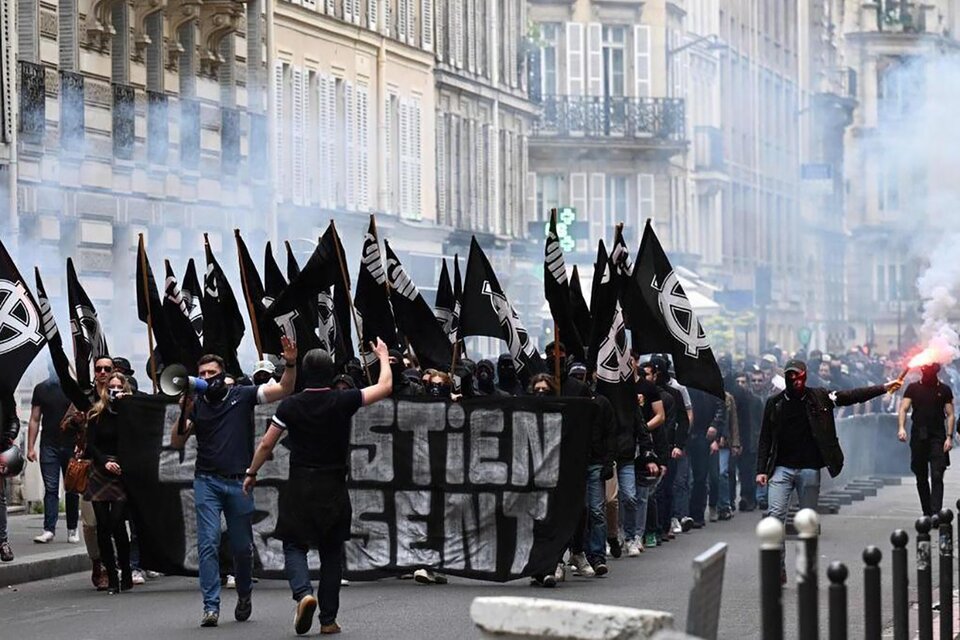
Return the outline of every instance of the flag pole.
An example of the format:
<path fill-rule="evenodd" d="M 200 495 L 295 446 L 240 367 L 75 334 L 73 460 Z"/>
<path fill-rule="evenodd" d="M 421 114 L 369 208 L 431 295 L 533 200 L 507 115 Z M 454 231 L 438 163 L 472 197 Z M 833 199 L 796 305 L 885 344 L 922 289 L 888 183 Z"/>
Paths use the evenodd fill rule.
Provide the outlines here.
<path fill-rule="evenodd" d="M 460 340 L 458 334 L 454 343 L 453 350 L 453 354 L 451 363 L 450 372 L 452 374 L 455 368 L 459 355 Z"/>
<path fill-rule="evenodd" d="M 147 322 L 149 354 L 150 372 L 153 389 L 153 393 L 156 394 L 158 389 L 157 380 L 156 359 L 154 349 L 152 318 L 147 271 L 147 265 L 143 233 L 139 233 L 139 248 L 142 276 L 142 283 L 147 310 Z"/>
<path fill-rule="evenodd" d="M 553 343 L 554 365 L 554 371 L 556 386 L 556 394 L 559 398 L 561 394 L 561 369 L 559 351 L 560 353 L 559 340 L 560 340 L 558 323 L 554 320 L 554 339 Z"/>
<path fill-rule="evenodd" d="M 258 355 L 258 360 L 263 360 L 263 351 L 257 318 L 250 295 L 246 271 L 240 250 L 241 239 L 240 230 L 235 228 L 235 237 L 238 253 L 238 259 L 242 285 L 245 299 L 247 304 L 247 308 L 251 323 L 255 345 Z"/>
<path fill-rule="evenodd" d="M 363 338 L 360 326 L 349 285 L 348 272 L 338 239 L 339 235 L 336 231 L 335 222 L 331 218 L 330 225 L 334 233 L 334 243 L 347 298 L 358 339 L 360 355 L 360 359 L 363 366 L 369 384 L 373 384 L 368 365 L 363 356 L 365 351 L 363 343 Z"/>

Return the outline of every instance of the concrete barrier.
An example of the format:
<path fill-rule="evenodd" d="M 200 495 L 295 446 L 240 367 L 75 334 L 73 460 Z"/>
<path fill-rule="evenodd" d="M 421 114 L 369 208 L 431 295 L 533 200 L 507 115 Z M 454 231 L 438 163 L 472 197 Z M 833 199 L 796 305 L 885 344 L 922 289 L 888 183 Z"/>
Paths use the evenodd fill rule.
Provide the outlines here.
<path fill-rule="evenodd" d="M 673 629 L 673 617 L 670 613 L 579 602 L 517 597 L 480 597 L 474 599 L 470 611 L 471 618 L 480 630 L 482 638 L 505 640 L 543 638 L 570 640 L 651 640 L 658 632 Z"/>

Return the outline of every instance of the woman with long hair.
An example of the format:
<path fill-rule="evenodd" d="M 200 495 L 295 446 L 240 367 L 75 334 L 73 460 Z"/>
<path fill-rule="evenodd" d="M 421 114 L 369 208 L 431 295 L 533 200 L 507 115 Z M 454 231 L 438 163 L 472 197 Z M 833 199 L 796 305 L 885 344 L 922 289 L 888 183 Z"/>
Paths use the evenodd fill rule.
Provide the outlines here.
<path fill-rule="evenodd" d="M 110 593 L 132 589 L 132 575 L 130 561 L 130 542 L 125 525 L 127 496 L 122 479 L 122 470 L 118 458 L 118 447 L 121 424 L 115 405 L 120 398 L 131 393 L 131 388 L 125 376 L 115 372 L 110 375 L 97 400 L 87 414 L 87 423 L 85 456 L 92 460 L 90 479 L 84 497 L 92 503 L 96 517 L 97 541 L 101 557 L 107 572 Z M 118 579 L 118 561 L 120 574 Z"/>

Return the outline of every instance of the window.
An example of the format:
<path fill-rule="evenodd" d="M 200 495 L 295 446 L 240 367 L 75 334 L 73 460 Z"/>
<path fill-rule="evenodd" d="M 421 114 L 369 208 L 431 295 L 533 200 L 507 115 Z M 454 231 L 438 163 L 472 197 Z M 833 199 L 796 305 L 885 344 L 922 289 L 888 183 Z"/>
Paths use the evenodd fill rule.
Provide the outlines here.
<path fill-rule="evenodd" d="M 608 231 L 617 223 L 627 221 L 628 206 L 627 191 L 628 180 L 627 176 L 621 175 L 607 175 L 605 189 L 604 233 Z"/>
<path fill-rule="evenodd" d="M 549 211 L 554 208 L 559 208 L 566 203 L 562 201 L 561 194 L 565 188 L 564 181 L 564 176 L 560 174 L 537 174 L 536 179 L 536 211 L 532 212 L 535 220 L 544 220 L 548 219 Z"/>
<path fill-rule="evenodd" d="M 899 211 L 900 203 L 899 164 L 894 154 L 880 154 L 879 159 L 879 165 L 877 169 L 878 182 L 877 186 L 878 192 L 878 207 L 880 211 Z"/>
<path fill-rule="evenodd" d="M 880 121 L 895 121 L 906 117 L 915 106 L 911 100 L 923 95 L 924 90 L 923 81 L 923 67 L 910 57 L 891 57 L 877 61 L 878 117 Z"/>
<path fill-rule="evenodd" d="M 541 28 L 541 39 L 542 43 L 541 54 L 541 66 L 542 96 L 554 96 L 558 94 L 557 76 L 558 70 L 557 60 L 560 35 L 560 25 L 556 23 L 542 23 Z"/>
<path fill-rule="evenodd" d="M 602 32 L 602 50 L 604 70 L 604 96 L 625 96 L 625 58 L 626 28 L 622 26 L 610 26 L 604 25 Z"/>

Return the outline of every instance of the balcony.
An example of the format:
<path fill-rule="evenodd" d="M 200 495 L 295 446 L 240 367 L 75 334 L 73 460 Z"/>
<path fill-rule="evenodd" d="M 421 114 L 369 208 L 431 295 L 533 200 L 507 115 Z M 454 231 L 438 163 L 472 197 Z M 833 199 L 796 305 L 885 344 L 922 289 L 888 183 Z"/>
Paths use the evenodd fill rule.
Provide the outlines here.
<path fill-rule="evenodd" d="M 64 150 L 77 152 L 82 151 L 84 142 L 85 120 L 84 89 L 84 77 L 78 73 L 60 70 L 60 140 L 61 146 Z"/>
<path fill-rule="evenodd" d="M 569 138 L 593 138 L 650 139 L 658 141 L 681 142 L 684 138 L 684 100 L 676 98 L 651 98 L 576 96 L 543 96 L 541 104 L 542 113 L 534 128 L 535 135 L 544 138 L 550 137 Z"/>
<path fill-rule="evenodd" d="M 168 98 L 163 92 L 147 91 L 147 147 L 148 159 L 151 164 L 166 165 L 169 145 L 168 110 Z"/>
<path fill-rule="evenodd" d="M 41 142 L 45 128 L 45 71 L 43 65 L 33 63 L 25 61 L 19 61 L 20 77 L 20 90 L 19 105 L 20 115 L 19 132 L 23 139 L 35 143 Z"/>
<path fill-rule="evenodd" d="M 132 159 L 134 148 L 135 126 L 135 89 L 131 86 L 114 82 L 112 86 L 113 96 L 113 124 L 112 128 L 114 157 L 124 159 Z"/>

